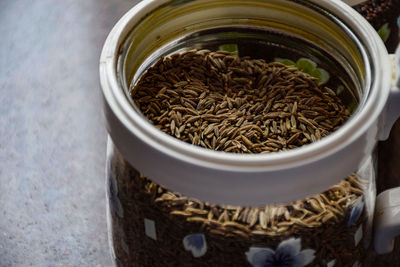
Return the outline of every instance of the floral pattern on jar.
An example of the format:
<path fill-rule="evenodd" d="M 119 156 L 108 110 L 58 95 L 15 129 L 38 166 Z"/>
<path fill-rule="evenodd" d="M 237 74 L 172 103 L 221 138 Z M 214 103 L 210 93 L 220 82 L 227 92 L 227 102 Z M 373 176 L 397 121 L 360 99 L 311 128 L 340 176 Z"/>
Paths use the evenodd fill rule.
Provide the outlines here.
<path fill-rule="evenodd" d="M 192 253 L 193 257 L 197 258 L 203 256 L 207 251 L 207 245 L 206 240 L 204 234 L 198 233 L 194 233 L 196 234 L 190 234 L 186 236 L 183 240 L 183 245 L 186 251 L 190 251 Z"/>
<path fill-rule="evenodd" d="M 275 250 L 268 248 L 254 247 L 250 247 L 248 252 L 246 252 L 246 256 L 249 262 L 255 267 L 262 267 L 266 266 L 271 267 L 278 267 L 285 266 L 300 267 L 305 266 L 309 264 L 314 260 L 315 256 L 315 250 L 311 249 L 301 249 L 301 238 L 289 238 L 289 239 L 282 241 Z"/>

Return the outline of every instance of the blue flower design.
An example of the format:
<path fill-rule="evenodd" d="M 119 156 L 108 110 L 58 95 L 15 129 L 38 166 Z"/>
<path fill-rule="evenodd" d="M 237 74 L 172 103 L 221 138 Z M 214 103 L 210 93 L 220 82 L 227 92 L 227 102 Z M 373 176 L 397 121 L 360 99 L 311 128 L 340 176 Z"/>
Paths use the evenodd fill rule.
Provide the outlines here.
<path fill-rule="evenodd" d="M 246 252 L 247 259 L 252 266 L 257 267 L 300 267 L 305 266 L 313 261 L 315 257 L 315 250 L 309 249 L 301 250 L 301 238 L 291 238 L 281 242 L 275 251 L 269 248 L 255 247 L 250 247 L 248 252 Z"/>
<path fill-rule="evenodd" d="M 349 227 L 356 223 L 360 217 L 363 211 L 364 207 L 364 202 L 363 197 L 359 197 L 354 203 L 353 206 L 347 225 Z"/>
<path fill-rule="evenodd" d="M 204 235 L 200 233 L 196 233 L 194 234 L 190 234 L 184 237 L 183 241 L 183 245 L 186 251 L 191 251 L 193 257 L 200 257 L 204 255 L 207 251 L 207 245 L 206 240 Z"/>
<path fill-rule="evenodd" d="M 380 36 L 384 43 L 385 42 L 388 40 L 388 39 L 390 35 L 391 31 L 390 27 L 389 29 L 389 25 L 388 23 L 384 23 L 386 24 L 382 25 L 378 31 L 379 36 Z"/>

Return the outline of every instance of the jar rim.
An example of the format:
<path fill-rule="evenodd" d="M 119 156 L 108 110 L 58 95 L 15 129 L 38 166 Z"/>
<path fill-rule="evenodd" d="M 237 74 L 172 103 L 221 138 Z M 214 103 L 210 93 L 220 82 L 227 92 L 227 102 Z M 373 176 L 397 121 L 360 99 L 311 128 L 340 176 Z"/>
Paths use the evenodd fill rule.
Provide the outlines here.
<path fill-rule="evenodd" d="M 373 138 L 374 143 L 363 141 L 380 116 L 388 97 L 390 84 L 390 61 L 383 44 L 372 27 L 354 10 L 345 4 L 333 0 L 312 1 L 336 15 L 353 30 L 357 30 L 358 38 L 362 38 L 370 57 L 371 63 L 375 65 L 369 95 L 360 112 L 336 131 L 317 142 L 306 145 L 299 148 L 265 154 L 236 154 L 206 149 L 187 144 L 171 136 L 166 135 L 154 127 L 149 127 L 150 123 L 133 109 L 120 87 L 117 76 L 117 60 L 120 47 L 131 29 L 141 18 L 157 7 L 169 1 L 165 0 L 158 1 L 144 0 L 134 7 L 119 21 L 110 33 L 105 43 L 100 60 L 100 77 L 105 106 L 106 118 L 109 133 L 114 142 L 128 161 L 155 181 L 167 187 L 198 198 L 218 202 L 248 204 L 260 203 L 260 201 L 275 201 L 279 202 L 293 200 L 313 193 L 317 193 L 341 180 L 356 169 L 371 152 L 376 142 L 376 135 L 368 137 Z M 274 184 L 281 192 L 268 197 L 252 193 L 261 184 Z M 205 180 L 220 189 L 224 183 L 224 193 L 212 193 L 208 190 L 199 188 L 199 182 L 195 180 L 206 176 Z M 238 201 L 234 188 L 241 185 L 246 180 L 246 188 Z M 134 151 L 129 152 L 128 147 L 140 146 L 140 156 Z M 326 168 L 331 172 L 321 179 L 321 168 Z M 159 160 L 158 167 L 154 169 L 154 160 Z M 357 155 L 347 155 L 353 148 Z M 281 184 L 271 183 L 273 179 L 280 180 Z M 231 175 L 232 179 L 226 178 L 224 174 Z M 363 149 L 359 146 L 368 144 Z M 311 189 L 309 180 L 313 181 Z M 338 163 L 342 158 L 345 162 Z M 374 129 L 375 134 L 380 130 Z M 181 185 L 183 178 L 185 185 Z M 198 172 L 195 176 L 192 172 Z M 230 194 L 228 188 L 232 189 Z"/>

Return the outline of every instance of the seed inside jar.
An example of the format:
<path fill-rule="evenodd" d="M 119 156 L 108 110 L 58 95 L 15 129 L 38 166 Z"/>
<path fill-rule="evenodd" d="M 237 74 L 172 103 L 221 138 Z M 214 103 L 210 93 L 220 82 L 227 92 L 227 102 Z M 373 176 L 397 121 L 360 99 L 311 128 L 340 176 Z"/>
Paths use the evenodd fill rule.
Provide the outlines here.
<path fill-rule="evenodd" d="M 149 121 L 162 131 L 186 142 L 209 149 L 237 153 L 266 153 L 295 148 L 318 140 L 339 128 L 348 118 L 350 114 L 335 93 L 316 78 L 300 70 L 294 66 L 287 66 L 279 62 L 268 62 L 264 60 L 238 56 L 226 51 L 193 50 L 162 58 L 146 71 L 131 90 L 131 94 L 136 104 Z"/>

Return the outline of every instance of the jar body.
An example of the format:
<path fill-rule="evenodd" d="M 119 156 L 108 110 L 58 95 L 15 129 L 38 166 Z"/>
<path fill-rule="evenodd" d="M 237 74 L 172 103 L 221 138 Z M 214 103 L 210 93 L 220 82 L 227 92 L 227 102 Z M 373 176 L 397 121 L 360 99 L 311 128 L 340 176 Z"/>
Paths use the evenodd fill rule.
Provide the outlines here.
<path fill-rule="evenodd" d="M 109 138 L 107 165 L 107 186 L 108 194 L 110 238 L 116 266 L 257 266 L 261 257 L 264 262 L 276 266 L 283 263 L 292 264 L 297 263 L 302 266 L 369 266 L 372 256 L 368 251 L 371 241 L 371 234 L 375 197 L 375 172 L 374 155 L 359 169 L 338 184 L 319 194 L 295 202 L 257 207 L 219 206 L 170 191 L 141 174 L 126 161 Z"/>

